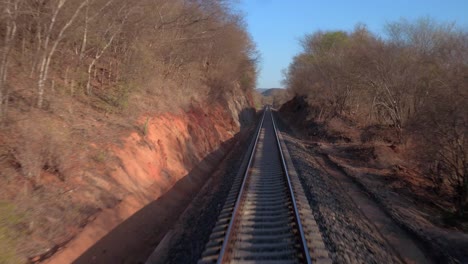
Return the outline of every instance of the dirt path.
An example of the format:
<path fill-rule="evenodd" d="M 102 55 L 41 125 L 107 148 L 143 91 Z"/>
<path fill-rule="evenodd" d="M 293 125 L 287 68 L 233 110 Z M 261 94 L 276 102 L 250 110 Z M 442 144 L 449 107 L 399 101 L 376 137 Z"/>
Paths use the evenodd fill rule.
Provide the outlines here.
<path fill-rule="evenodd" d="M 313 147 L 309 146 L 294 136 L 291 130 L 287 129 L 283 123 L 282 127 L 286 144 L 290 150 L 294 163 L 299 174 L 316 219 L 325 238 L 328 247 L 335 263 L 434 263 L 421 246 L 419 241 L 415 239 L 395 222 L 380 205 L 349 177 L 320 154 L 315 152 Z"/>
<path fill-rule="evenodd" d="M 374 224 L 376 228 L 385 240 L 389 243 L 399 256 L 403 258 L 404 262 L 409 263 L 434 263 L 431 259 L 426 256 L 420 243 L 393 221 L 386 211 L 365 192 L 348 176 L 338 168 L 325 157 L 315 154 L 314 158 L 324 171 L 336 179 L 341 187 L 349 196 L 367 219 Z"/>

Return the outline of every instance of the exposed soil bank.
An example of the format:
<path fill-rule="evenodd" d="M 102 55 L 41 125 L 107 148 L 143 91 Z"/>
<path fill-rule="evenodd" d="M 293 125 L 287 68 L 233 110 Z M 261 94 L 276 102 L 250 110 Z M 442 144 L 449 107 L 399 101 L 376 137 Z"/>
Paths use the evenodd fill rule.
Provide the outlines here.
<path fill-rule="evenodd" d="M 144 263 L 149 255 L 159 243 L 163 237 L 174 225 L 180 215 L 192 201 L 197 194 L 208 179 L 210 183 L 214 173 L 213 168 L 218 168 L 218 164 L 229 154 L 232 147 L 237 146 L 239 140 L 244 133 L 238 133 L 237 136 L 222 144 L 220 148 L 206 156 L 198 165 L 179 181 L 168 191 L 156 200 L 145 206 L 111 231 L 75 260 L 74 263 Z"/>
<path fill-rule="evenodd" d="M 222 209 L 231 187 L 234 180 L 247 164 L 245 159 L 249 145 L 253 137 L 254 127 L 245 133 L 233 149 L 221 163 L 216 171 L 183 213 L 164 239 L 158 246 L 147 261 L 146 264 L 189 263 L 195 263 L 199 260 L 211 233 L 216 223 L 219 214 Z"/>
<path fill-rule="evenodd" d="M 110 159 L 106 166 L 113 168 L 108 178 L 93 178 L 94 184 L 110 191 L 114 189 L 121 197 L 116 205 L 104 209 L 93 217 L 71 242 L 57 251 L 46 263 L 69 263 L 75 260 L 79 263 L 89 263 L 89 261 L 119 263 L 134 262 L 149 249 L 140 247 L 142 240 L 148 242 L 148 248 L 154 247 L 166 227 L 175 220 L 174 216 L 180 214 L 186 204 L 209 177 L 211 171 L 230 149 L 235 141 L 233 137 L 253 120 L 254 110 L 240 107 L 249 105 L 243 102 L 227 109 L 219 104 L 195 108 L 183 114 L 166 114 L 141 120 L 143 131 L 132 133 L 119 144 L 107 146 L 115 158 Z M 92 247 L 97 241 L 100 246 Z M 122 254 L 127 257 L 122 259 Z"/>

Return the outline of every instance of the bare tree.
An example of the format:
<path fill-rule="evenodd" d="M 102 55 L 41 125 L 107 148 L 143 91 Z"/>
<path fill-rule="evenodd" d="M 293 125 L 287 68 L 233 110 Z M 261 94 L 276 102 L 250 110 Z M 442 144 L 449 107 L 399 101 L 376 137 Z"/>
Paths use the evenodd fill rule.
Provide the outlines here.
<path fill-rule="evenodd" d="M 8 71 L 11 51 L 16 37 L 17 29 L 17 19 L 21 0 L 9 0 L 3 3 L 3 13 L 1 17 L 2 24 L 6 28 L 2 29 L 4 32 L 4 37 L 2 45 L 2 51 L 0 59 L 0 123 L 6 114 L 7 110 L 9 93 L 7 82 Z"/>
<path fill-rule="evenodd" d="M 77 7 L 75 9 L 71 16 L 67 19 L 66 19 L 64 24 L 60 26 L 56 25 L 58 15 L 62 9 L 69 0 L 56 0 L 52 10 L 52 15 L 48 24 L 47 25 L 44 38 L 45 38 L 41 46 L 40 67 L 39 69 L 38 84 L 37 88 L 38 90 L 37 107 L 41 108 L 43 104 L 44 97 L 45 83 L 48 77 L 50 63 L 52 58 L 55 53 L 58 46 L 63 39 L 66 31 L 73 23 L 81 10 L 88 2 L 88 0 L 84 1 Z M 54 30 L 59 26 L 59 31 L 57 35 L 53 37 Z"/>
<path fill-rule="evenodd" d="M 404 143 L 406 137 L 418 142 L 418 146 L 414 151 L 421 157 L 425 157 L 421 165 L 424 172 L 429 171 L 437 185 L 449 186 L 457 213 L 462 216 L 467 210 L 468 189 L 467 168 L 467 110 L 466 77 L 468 57 L 468 33 L 464 30 L 459 30 L 451 23 L 439 23 L 427 17 L 413 22 L 401 21 L 387 25 L 388 38 L 382 39 L 374 36 L 360 25 L 352 32 L 319 32 L 306 36 L 302 42 L 303 52 L 297 55 L 287 71 L 285 82 L 290 90 L 301 96 L 308 96 L 308 102 L 316 120 L 322 121 L 328 117 L 339 116 L 350 117 L 357 121 L 367 120 L 367 124 L 377 124 L 393 129 L 398 137 L 397 143 Z M 364 115 L 368 118 L 359 117 Z"/>
<path fill-rule="evenodd" d="M 87 74 L 88 72 L 88 77 L 86 87 L 86 95 L 92 95 L 91 86 L 91 73 L 97 62 L 104 54 L 109 47 L 110 47 L 116 36 L 120 33 L 122 28 L 126 22 L 128 15 L 130 11 L 126 10 L 125 6 L 119 10 L 119 13 L 125 12 L 126 13 L 123 17 L 115 19 L 110 24 L 106 26 L 106 30 L 103 34 L 104 37 L 110 35 L 101 48 L 96 48 L 94 57 L 92 58 L 91 62 L 88 67 Z"/>

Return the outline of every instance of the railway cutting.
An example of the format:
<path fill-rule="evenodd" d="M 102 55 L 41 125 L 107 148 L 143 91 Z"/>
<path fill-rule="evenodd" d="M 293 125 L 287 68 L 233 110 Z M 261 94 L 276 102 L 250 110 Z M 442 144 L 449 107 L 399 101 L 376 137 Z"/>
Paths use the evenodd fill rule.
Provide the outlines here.
<path fill-rule="evenodd" d="M 266 107 L 247 156 L 248 161 L 245 170 L 238 174 L 236 178 L 201 258 L 198 263 L 331 263 L 329 256 L 295 170 L 286 147 L 282 142 L 280 134 L 277 130 L 271 109 Z"/>

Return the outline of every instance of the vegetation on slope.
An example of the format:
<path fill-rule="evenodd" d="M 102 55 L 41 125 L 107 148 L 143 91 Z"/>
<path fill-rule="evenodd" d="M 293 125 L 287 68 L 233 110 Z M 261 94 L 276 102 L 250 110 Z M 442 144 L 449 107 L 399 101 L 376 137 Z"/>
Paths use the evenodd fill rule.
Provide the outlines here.
<path fill-rule="evenodd" d="M 468 113 L 467 109 L 468 101 L 468 30 L 456 28 L 453 24 L 438 23 L 428 18 L 424 18 L 414 22 L 404 20 L 386 25 L 388 35 L 384 38 L 378 37 L 367 30 L 365 26 L 359 25 L 351 32 L 338 31 L 320 32 L 305 36 L 302 41 L 303 51 L 295 57 L 287 72 L 285 82 L 292 93 L 306 98 L 311 117 L 317 122 L 327 122 L 337 116 L 362 128 L 373 129 L 378 128 L 393 132 L 392 144 L 406 144 L 413 153 L 412 157 L 420 166 L 423 175 L 432 181 L 434 190 L 442 197 L 450 197 L 455 215 L 464 218 L 468 213 Z"/>
<path fill-rule="evenodd" d="M 46 109 L 54 107 L 59 98 L 70 97 L 87 101 L 93 105 L 107 111 L 128 110 L 133 103 L 131 99 L 138 96 L 138 107 L 145 103 L 152 108 L 188 104 L 193 100 L 219 96 L 237 86 L 245 90 L 251 89 L 255 79 L 255 49 L 245 30 L 241 17 L 231 12 L 226 1 L 140 0 L 132 3 L 121 0 L 64 0 L 40 1 L 10 0 L 1 2 L 2 12 L 0 34 L 3 39 L 1 46 L 2 56 L 0 63 L 0 116 L 4 122 L 8 117 L 8 111 L 20 104 Z M 28 82 L 28 86 L 20 85 L 20 81 Z M 169 104 L 163 104 L 169 99 L 174 100 Z"/>
<path fill-rule="evenodd" d="M 227 106 L 233 97 L 251 98 L 256 76 L 256 50 L 246 30 L 241 16 L 231 11 L 229 1 L 205 0 L 139 0 L 135 1 L 117 0 L 7 0 L 0 2 L 0 182 L 0 203 L 1 207 L 0 232 L 2 250 L 9 249 L 3 256 L 23 262 L 36 256 L 46 257 L 77 233 L 98 211 L 115 206 L 123 195 L 114 182 L 110 181 L 108 164 L 115 161 L 110 146 L 120 144 L 122 138 L 134 131 L 147 135 L 147 122 L 158 113 L 210 108 L 214 104 Z"/>

